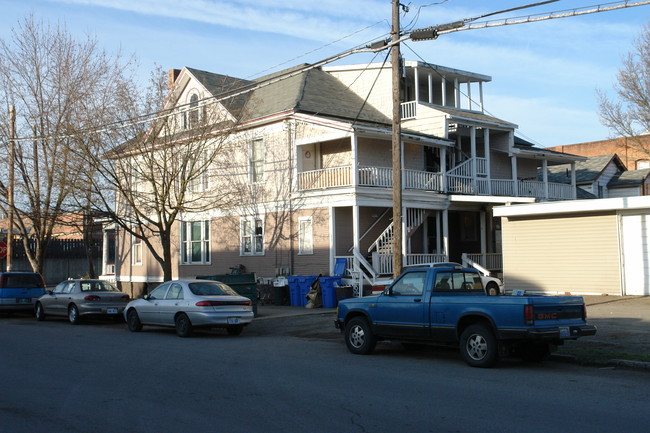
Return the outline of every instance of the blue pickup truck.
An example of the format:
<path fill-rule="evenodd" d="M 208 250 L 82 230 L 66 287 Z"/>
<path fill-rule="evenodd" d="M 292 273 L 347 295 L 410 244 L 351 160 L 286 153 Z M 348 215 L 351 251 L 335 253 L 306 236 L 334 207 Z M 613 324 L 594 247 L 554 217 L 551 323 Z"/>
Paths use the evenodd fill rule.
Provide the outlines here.
<path fill-rule="evenodd" d="M 477 367 L 492 367 L 503 356 L 516 355 L 529 362 L 541 361 L 557 346 L 582 336 L 595 335 L 596 327 L 586 323 L 586 310 L 583 298 L 574 296 L 487 296 L 480 275 L 475 269 L 458 266 L 411 268 L 406 270 L 378 296 L 344 299 L 339 303 L 335 325 L 344 335 L 348 349 L 355 354 L 367 354 L 373 351 L 377 342 L 383 340 L 394 340 L 409 343 L 429 343 L 459 346 L 462 356 L 469 365 Z"/>

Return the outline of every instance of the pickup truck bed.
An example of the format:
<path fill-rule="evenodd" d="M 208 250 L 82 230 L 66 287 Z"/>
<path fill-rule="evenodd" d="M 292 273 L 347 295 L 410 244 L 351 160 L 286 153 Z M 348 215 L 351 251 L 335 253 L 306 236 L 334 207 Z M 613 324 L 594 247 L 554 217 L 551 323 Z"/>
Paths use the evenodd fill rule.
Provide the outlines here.
<path fill-rule="evenodd" d="M 515 354 L 528 361 L 539 361 L 548 355 L 552 349 L 568 340 L 596 334 L 596 327 L 586 323 L 586 312 L 583 298 L 573 296 L 487 296 L 481 282 L 480 276 L 474 269 L 456 267 L 452 268 L 419 268 L 407 270 L 380 295 L 342 300 L 339 305 L 335 326 L 344 333 L 347 346 L 352 353 L 363 354 L 372 352 L 378 340 L 393 340 L 409 342 L 458 345 L 464 358 L 469 365 L 480 367 L 489 367 L 495 364 L 500 357 Z"/>

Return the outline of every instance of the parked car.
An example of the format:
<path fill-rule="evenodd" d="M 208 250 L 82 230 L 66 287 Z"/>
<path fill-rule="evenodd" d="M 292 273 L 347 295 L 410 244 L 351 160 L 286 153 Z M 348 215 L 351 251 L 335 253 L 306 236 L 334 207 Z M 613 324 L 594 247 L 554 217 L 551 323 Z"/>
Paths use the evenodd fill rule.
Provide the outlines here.
<path fill-rule="evenodd" d="M 4 272 L 0 274 L 0 310 L 5 311 L 33 311 L 35 298 L 36 299 L 45 293 L 45 285 L 43 277 L 39 273 L 29 272 Z"/>
<path fill-rule="evenodd" d="M 176 280 L 163 283 L 143 298 L 131 301 L 123 312 L 129 330 L 133 332 L 139 332 L 144 325 L 150 325 L 175 327 L 177 334 L 182 337 L 191 336 L 193 329 L 198 327 L 211 328 L 225 328 L 230 335 L 239 335 L 245 326 L 252 322 L 254 315 L 251 299 L 238 295 L 229 285 L 215 281 L 194 279 L 195 280 Z"/>
<path fill-rule="evenodd" d="M 504 293 L 503 288 L 503 282 L 498 278 L 494 277 L 486 276 L 480 273 L 481 280 L 487 294 L 491 296 L 495 296 Z M 407 268 L 414 267 L 431 267 L 435 268 L 450 267 L 464 267 L 460 263 L 454 262 L 436 262 L 432 263 L 427 263 L 412 265 L 407 266 Z"/>
<path fill-rule="evenodd" d="M 106 316 L 118 319 L 130 300 L 129 295 L 120 291 L 109 283 L 101 280 L 87 279 L 74 279 L 61 282 L 53 290 L 49 290 L 43 295 L 37 299 L 34 308 L 36 320 L 43 321 L 47 315 L 58 316 L 67 316 L 70 324 L 79 324 L 83 316 Z"/>

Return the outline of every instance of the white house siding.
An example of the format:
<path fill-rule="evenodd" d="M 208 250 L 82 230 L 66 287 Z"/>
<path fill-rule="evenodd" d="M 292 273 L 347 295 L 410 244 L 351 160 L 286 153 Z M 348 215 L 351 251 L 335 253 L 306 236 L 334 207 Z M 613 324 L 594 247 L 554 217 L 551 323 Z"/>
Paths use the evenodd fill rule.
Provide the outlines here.
<path fill-rule="evenodd" d="M 552 293 L 613 294 L 621 294 L 621 282 L 617 225 L 617 217 L 613 211 L 605 215 L 591 213 L 587 214 L 520 217 L 502 217 L 502 231 L 504 275 L 504 283 L 508 291 L 519 289 Z"/>
<path fill-rule="evenodd" d="M 610 188 L 607 190 L 609 199 L 610 198 L 625 197 L 629 197 L 640 196 L 642 191 L 637 185 L 632 187 L 616 188 Z"/>
<path fill-rule="evenodd" d="M 417 118 L 403 121 L 403 128 L 410 130 L 433 135 L 439 137 L 446 137 L 446 120 L 447 114 L 420 102 L 417 107 Z"/>
<path fill-rule="evenodd" d="M 325 70 L 344 84 L 352 91 L 371 105 L 387 116 L 392 116 L 392 86 L 391 67 L 388 65 L 381 69 L 367 69 L 367 65 L 352 66 L 337 68 L 323 68 Z"/>

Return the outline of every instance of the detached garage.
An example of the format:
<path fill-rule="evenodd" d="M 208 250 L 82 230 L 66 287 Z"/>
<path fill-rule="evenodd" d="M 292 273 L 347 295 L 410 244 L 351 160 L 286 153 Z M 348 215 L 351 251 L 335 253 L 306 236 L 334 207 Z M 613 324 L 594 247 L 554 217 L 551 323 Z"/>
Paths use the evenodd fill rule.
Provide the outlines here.
<path fill-rule="evenodd" d="M 650 196 L 568 201 L 494 207 L 494 217 L 501 217 L 502 225 L 503 276 L 507 291 L 522 290 L 555 294 L 566 294 L 650 295 Z"/>

